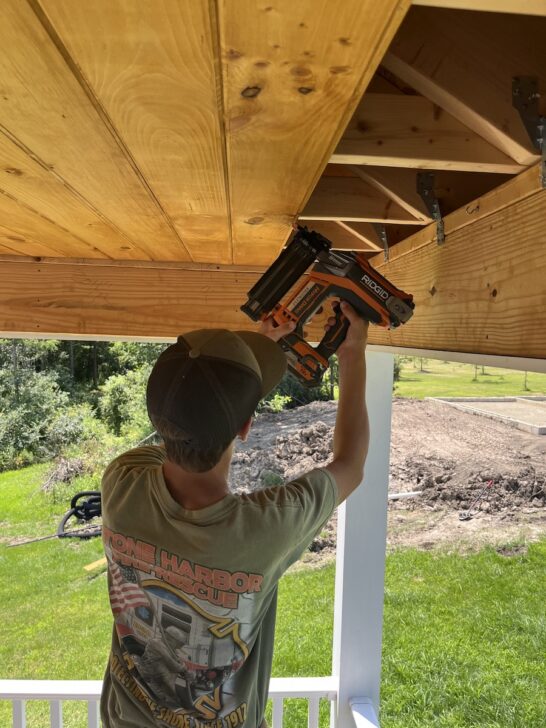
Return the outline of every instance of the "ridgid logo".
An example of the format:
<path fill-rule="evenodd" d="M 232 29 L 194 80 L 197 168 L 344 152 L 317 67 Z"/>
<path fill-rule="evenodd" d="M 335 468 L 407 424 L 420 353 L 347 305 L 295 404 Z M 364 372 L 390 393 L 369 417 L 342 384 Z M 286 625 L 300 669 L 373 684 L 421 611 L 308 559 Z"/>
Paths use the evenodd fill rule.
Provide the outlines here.
<path fill-rule="evenodd" d="M 361 280 L 372 290 L 380 297 L 386 300 L 389 294 L 377 283 L 373 280 L 365 273 Z"/>

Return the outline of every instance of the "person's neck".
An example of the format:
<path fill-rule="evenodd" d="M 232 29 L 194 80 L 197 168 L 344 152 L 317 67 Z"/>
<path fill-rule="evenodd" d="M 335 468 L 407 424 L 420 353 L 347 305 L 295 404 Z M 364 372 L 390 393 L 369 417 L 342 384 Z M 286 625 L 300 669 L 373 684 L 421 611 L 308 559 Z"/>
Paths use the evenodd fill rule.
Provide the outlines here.
<path fill-rule="evenodd" d="M 209 471 L 198 473 L 186 471 L 174 462 L 167 459 L 163 465 L 163 474 L 169 492 L 175 501 L 187 510 L 198 510 L 214 504 L 226 496 L 229 492 L 228 479 L 232 453 L 231 446 L 223 455 L 219 463 Z"/>

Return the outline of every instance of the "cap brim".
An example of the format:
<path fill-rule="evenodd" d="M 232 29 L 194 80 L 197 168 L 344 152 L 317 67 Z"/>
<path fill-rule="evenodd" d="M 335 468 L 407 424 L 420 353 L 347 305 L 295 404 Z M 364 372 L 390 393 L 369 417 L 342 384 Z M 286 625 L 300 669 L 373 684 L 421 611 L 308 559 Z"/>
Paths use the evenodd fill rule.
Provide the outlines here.
<path fill-rule="evenodd" d="M 256 359 L 261 372 L 262 384 L 262 397 L 266 396 L 279 382 L 285 373 L 287 368 L 287 363 L 286 356 L 280 345 L 264 335 L 256 332 L 248 331 L 234 331 L 249 347 L 252 351 Z"/>

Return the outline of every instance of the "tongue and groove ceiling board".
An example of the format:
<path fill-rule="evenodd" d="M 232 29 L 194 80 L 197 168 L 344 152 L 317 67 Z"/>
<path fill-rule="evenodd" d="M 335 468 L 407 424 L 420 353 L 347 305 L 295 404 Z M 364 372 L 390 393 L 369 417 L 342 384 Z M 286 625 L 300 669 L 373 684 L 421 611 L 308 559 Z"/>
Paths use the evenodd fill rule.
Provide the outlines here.
<path fill-rule="evenodd" d="M 9 214 L 11 202 L 3 210 L 12 222 L 0 230 L 0 253 L 76 257 L 200 262 L 223 264 L 267 264 L 280 250 L 410 5 L 410 0 L 345 0 L 340 6 L 327 0 L 280 0 L 270 3 L 253 0 L 159 0 L 151 4 L 134 0 L 98 0 L 92 3 L 76 3 L 71 0 L 5 0 L 0 9 L 4 42 L 0 50 L 3 102 L 0 107 L 1 157 L 5 164 L 0 187 L 26 214 L 25 225 Z"/>
<path fill-rule="evenodd" d="M 298 218 L 330 239 L 335 247 L 370 255 L 396 285 L 417 293 L 417 312 L 412 322 L 391 334 L 373 331 L 375 342 L 435 350 L 441 317 L 450 325 L 441 330 L 443 349 L 521 356 L 546 348 L 534 327 L 546 308 L 543 279 L 545 247 L 539 228 L 546 193 L 538 183 L 537 153 L 512 102 L 512 77 L 536 76 L 541 92 L 546 93 L 546 0 L 421 0 L 410 7 L 410 0 L 168 0 L 149 3 L 138 0 L 2 0 L 0 10 L 0 331 L 8 334 L 120 337 L 175 337 L 180 326 L 251 325 L 237 309 L 257 277 L 279 252 Z M 436 225 L 416 186 L 419 170 L 432 170 L 434 192 L 444 217 L 446 244 L 436 247 Z M 533 274 L 508 286 L 501 251 L 529 261 Z M 495 302 L 483 298 L 484 270 L 498 270 L 503 283 Z M 464 306 L 451 316 L 448 305 L 459 296 L 452 281 L 466 275 Z M 517 299 L 518 285 L 540 313 L 531 325 Z M 509 308 L 511 332 L 522 327 L 511 343 L 501 329 Z M 477 319 L 483 314 L 495 334 L 487 338 Z M 496 246 L 488 230 L 505 233 Z M 385 262 L 385 238 L 391 248 L 389 264 Z M 475 275 L 461 263 L 463 250 Z M 462 310 L 470 312 L 467 331 Z"/>

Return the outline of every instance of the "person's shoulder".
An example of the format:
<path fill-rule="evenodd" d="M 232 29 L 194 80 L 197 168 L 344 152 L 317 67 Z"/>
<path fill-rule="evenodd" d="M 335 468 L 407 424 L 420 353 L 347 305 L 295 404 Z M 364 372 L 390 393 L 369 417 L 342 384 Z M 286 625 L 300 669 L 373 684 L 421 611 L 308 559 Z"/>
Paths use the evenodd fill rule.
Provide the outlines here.
<path fill-rule="evenodd" d="M 140 471 L 147 468 L 160 466 L 166 461 L 166 454 L 165 449 L 161 446 L 147 446 L 137 447 L 123 453 L 112 460 L 105 470 L 103 476 L 103 484 L 109 480 L 113 475 L 117 479 L 122 472 L 133 471 Z"/>
<path fill-rule="evenodd" d="M 337 489 L 335 480 L 330 472 L 324 468 L 317 468 L 300 475 L 284 484 L 254 491 L 252 493 L 241 496 L 241 502 L 266 508 L 270 507 L 285 508 L 304 508 L 311 500 L 321 500 L 325 498 L 331 498 L 334 502 L 337 501 Z"/>

